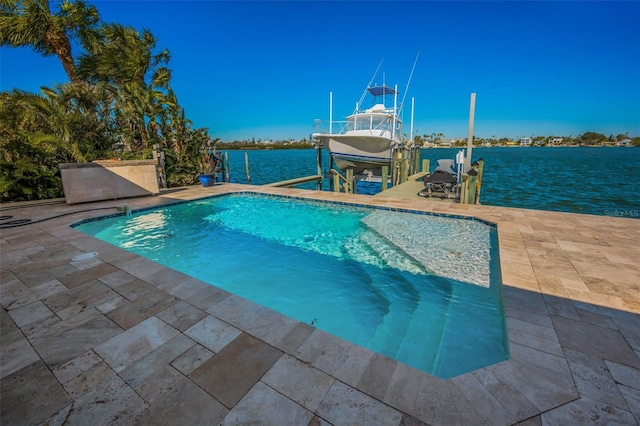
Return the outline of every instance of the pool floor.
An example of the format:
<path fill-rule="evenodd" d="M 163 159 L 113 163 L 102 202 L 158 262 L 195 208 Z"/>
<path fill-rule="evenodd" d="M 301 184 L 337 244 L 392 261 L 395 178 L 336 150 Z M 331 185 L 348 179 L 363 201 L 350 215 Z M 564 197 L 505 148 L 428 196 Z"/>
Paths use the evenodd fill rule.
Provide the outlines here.
<path fill-rule="evenodd" d="M 468 220 L 309 202 L 287 198 L 246 195 L 213 198 L 140 213 L 81 224 L 77 229 L 313 326 L 439 377 L 448 378 L 505 360 L 508 352 L 497 255 L 495 230 L 485 224 Z M 436 275 L 434 271 L 450 275 L 446 277 Z"/>

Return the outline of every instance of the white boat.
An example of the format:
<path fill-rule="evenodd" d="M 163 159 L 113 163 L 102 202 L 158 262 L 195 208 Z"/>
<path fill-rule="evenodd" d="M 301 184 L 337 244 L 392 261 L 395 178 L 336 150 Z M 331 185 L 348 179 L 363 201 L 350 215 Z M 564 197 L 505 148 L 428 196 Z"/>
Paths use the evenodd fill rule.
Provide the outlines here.
<path fill-rule="evenodd" d="M 378 180 L 382 175 L 381 171 L 383 166 L 389 166 L 388 173 L 394 175 L 394 155 L 406 149 L 413 149 L 412 134 L 406 141 L 403 133 L 401 113 L 404 102 L 404 95 L 399 104 L 397 84 L 392 88 L 384 83 L 380 86 L 372 84 L 380 67 L 381 62 L 351 115 L 347 116 L 345 121 L 334 122 L 332 118 L 332 104 L 330 110 L 329 128 L 328 132 L 316 132 L 312 134 L 312 138 L 320 142 L 322 147 L 328 150 L 336 167 L 342 171 L 353 170 L 354 175 L 359 176 L 359 180 Z M 335 133 L 333 130 L 334 124 L 338 129 Z M 415 68 L 415 62 L 409 80 Z M 365 104 L 367 97 L 370 101 Z"/>
<path fill-rule="evenodd" d="M 375 173 L 383 166 L 390 166 L 393 158 L 394 149 L 402 148 L 404 144 L 402 129 L 402 121 L 398 114 L 397 99 L 398 89 L 384 85 L 380 86 L 367 87 L 366 91 L 373 99 L 371 106 L 363 110 L 359 103 L 353 113 L 347 117 L 347 121 L 331 123 L 340 126 L 338 132 L 314 133 L 313 138 L 320 141 L 325 149 L 329 151 L 337 167 L 341 170 L 353 169 L 355 174 L 366 174 Z"/>

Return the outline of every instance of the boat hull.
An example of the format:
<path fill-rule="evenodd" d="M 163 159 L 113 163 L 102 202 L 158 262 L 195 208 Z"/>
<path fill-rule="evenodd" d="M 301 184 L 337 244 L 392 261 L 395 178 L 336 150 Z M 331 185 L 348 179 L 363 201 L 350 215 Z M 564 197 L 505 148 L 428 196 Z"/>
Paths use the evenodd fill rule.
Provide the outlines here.
<path fill-rule="evenodd" d="M 322 141 L 323 145 L 331 154 L 337 167 L 342 170 L 353 169 L 355 173 L 360 173 L 366 169 L 379 169 L 383 166 L 390 166 L 392 159 L 392 141 L 388 138 L 372 136 L 346 135 L 318 135 L 318 139 Z"/>

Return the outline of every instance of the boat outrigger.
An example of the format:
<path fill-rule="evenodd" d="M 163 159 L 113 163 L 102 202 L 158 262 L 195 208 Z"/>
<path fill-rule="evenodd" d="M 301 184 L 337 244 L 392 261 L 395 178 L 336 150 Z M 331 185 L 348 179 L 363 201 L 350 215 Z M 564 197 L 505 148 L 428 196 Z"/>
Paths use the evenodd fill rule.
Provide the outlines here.
<path fill-rule="evenodd" d="M 390 175 L 392 184 L 394 184 L 394 160 L 398 154 L 404 155 L 404 151 L 411 153 L 413 149 L 412 134 L 406 141 L 403 132 L 401 115 L 404 97 L 398 106 L 398 85 L 392 87 L 384 84 L 380 86 L 371 85 L 380 67 L 381 62 L 376 72 L 364 92 L 353 113 L 347 117 L 346 121 L 334 122 L 330 117 L 329 124 L 329 131 L 313 133 L 312 138 L 318 140 L 324 148 L 328 150 L 336 167 L 342 171 L 352 171 L 358 180 L 378 181 L 382 178 L 384 166 Z M 373 99 L 369 108 L 363 108 L 363 102 L 368 94 Z M 338 132 L 332 131 L 334 125 L 340 125 Z"/>

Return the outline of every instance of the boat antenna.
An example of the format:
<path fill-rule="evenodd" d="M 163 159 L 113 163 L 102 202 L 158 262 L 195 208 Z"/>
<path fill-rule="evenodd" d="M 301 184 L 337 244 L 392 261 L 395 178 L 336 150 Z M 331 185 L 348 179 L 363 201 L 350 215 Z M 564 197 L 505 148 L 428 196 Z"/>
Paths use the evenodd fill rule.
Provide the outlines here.
<path fill-rule="evenodd" d="M 375 71 L 371 79 L 367 85 L 357 105 L 356 106 L 356 110 L 353 112 L 357 114 L 359 106 L 361 105 L 365 98 L 367 93 L 367 91 L 371 86 L 384 60 L 384 58 L 382 58 Z"/>
<path fill-rule="evenodd" d="M 403 95 L 398 114 L 399 116 L 401 112 L 402 111 L 406 96 L 409 90 L 409 86 L 416 66 L 420 52 L 418 52 L 414 61 L 413 67 L 412 67 L 408 81 L 406 87 L 406 89 Z"/>

